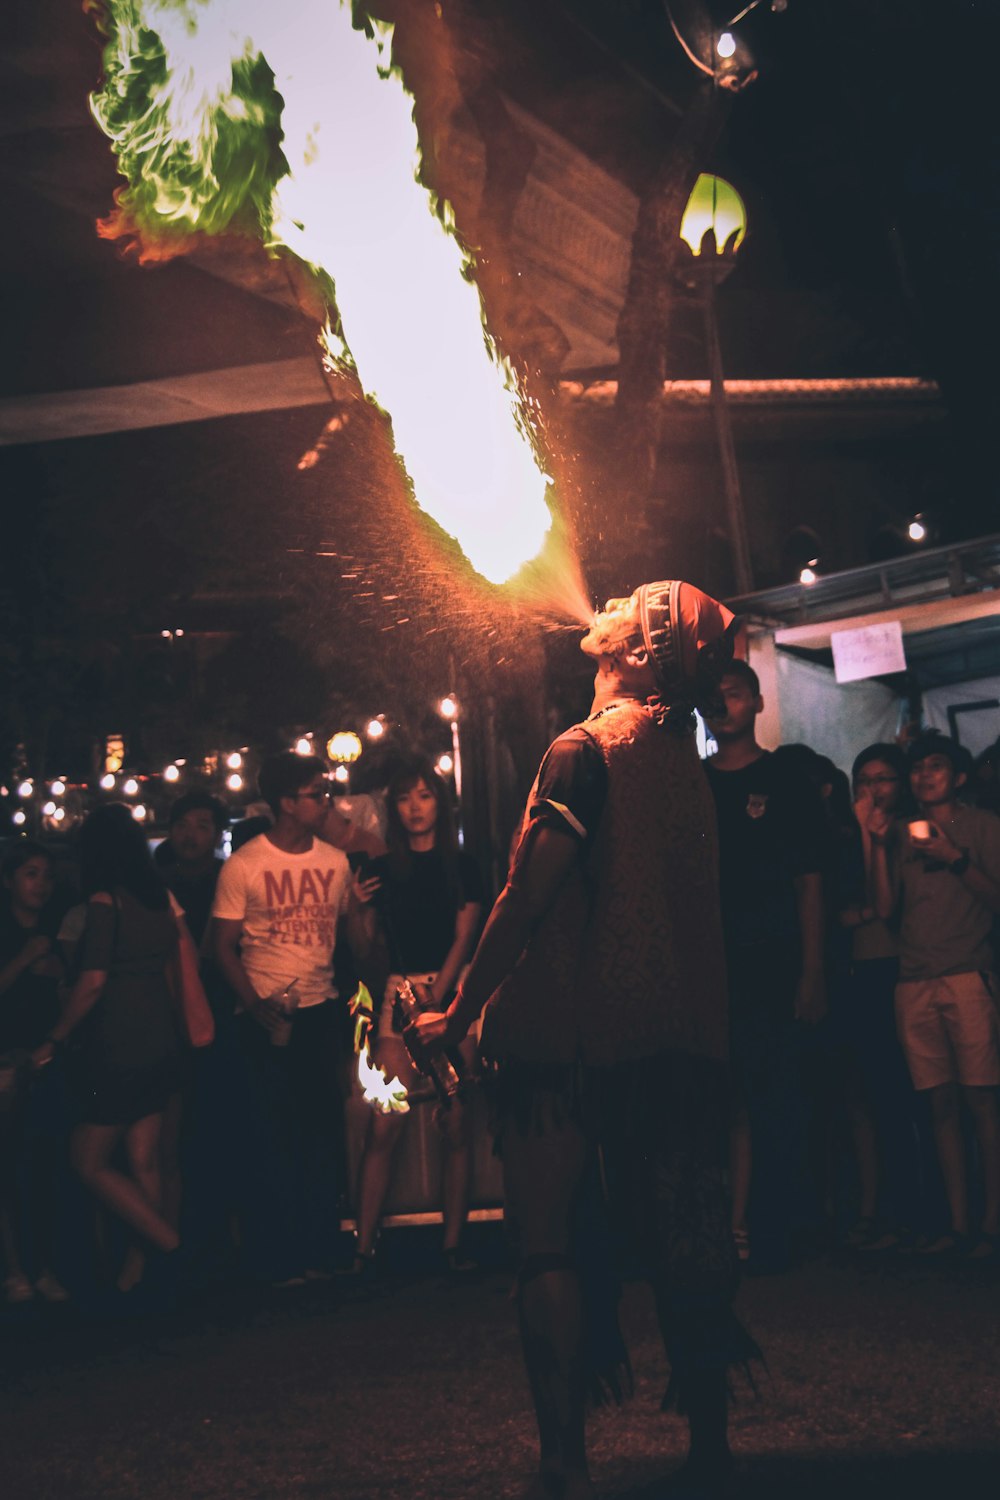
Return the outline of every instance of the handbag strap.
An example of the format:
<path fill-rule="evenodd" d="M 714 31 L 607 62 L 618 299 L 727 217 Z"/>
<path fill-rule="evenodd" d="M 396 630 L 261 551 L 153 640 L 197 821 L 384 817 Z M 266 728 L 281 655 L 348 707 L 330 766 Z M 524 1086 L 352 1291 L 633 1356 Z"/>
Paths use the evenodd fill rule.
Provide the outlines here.
<path fill-rule="evenodd" d="M 120 905 L 118 892 L 115 888 L 110 891 L 113 911 L 113 923 L 112 942 L 108 962 L 109 973 L 113 967 L 118 947 L 120 932 Z"/>

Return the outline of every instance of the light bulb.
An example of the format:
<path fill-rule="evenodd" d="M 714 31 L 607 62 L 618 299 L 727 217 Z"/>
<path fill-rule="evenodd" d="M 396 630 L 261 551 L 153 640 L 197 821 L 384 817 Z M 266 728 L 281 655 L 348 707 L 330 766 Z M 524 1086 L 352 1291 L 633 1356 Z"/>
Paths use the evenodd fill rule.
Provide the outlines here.
<path fill-rule="evenodd" d="M 733 56 L 736 50 L 736 41 L 731 32 L 726 31 L 721 33 L 717 42 L 717 51 L 719 56 L 725 60 Z"/>

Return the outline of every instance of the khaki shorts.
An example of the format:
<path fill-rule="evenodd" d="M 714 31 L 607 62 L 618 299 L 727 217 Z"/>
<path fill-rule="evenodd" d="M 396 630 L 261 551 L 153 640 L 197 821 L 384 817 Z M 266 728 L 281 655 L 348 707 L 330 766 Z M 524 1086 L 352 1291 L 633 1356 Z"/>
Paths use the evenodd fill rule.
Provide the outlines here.
<path fill-rule="evenodd" d="M 968 972 L 928 980 L 900 981 L 895 990 L 895 1008 L 898 1034 L 916 1090 L 924 1090 L 956 1081 L 965 1086 L 1000 1086 L 1000 1014 L 996 1000 L 996 978 L 986 973 Z"/>

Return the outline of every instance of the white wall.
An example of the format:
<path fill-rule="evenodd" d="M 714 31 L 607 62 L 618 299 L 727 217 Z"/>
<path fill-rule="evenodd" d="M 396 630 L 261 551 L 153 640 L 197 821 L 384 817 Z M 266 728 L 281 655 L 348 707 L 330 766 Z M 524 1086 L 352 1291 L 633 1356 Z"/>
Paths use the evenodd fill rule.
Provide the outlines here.
<path fill-rule="evenodd" d="M 838 685 L 832 669 L 794 657 L 773 646 L 774 656 L 771 683 L 777 706 L 779 737 L 768 741 L 769 746 L 779 743 L 805 743 L 849 774 L 854 757 L 870 743 L 895 741 L 901 704 L 897 694 L 882 683 L 870 680 Z"/>
<path fill-rule="evenodd" d="M 1000 677 L 993 677 L 944 686 L 923 692 L 923 713 L 926 724 L 950 735 L 952 730 L 948 715 L 949 706 L 967 704 L 987 704 L 991 702 L 997 705 L 959 713 L 956 717 L 957 736 L 975 757 L 995 742 L 1000 735 Z"/>

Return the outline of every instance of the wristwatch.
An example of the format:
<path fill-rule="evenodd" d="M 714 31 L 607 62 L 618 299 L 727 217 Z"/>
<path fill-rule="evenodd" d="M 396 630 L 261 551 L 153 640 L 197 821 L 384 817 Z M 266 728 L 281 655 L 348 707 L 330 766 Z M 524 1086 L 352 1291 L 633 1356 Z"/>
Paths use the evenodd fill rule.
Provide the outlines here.
<path fill-rule="evenodd" d="M 950 873 L 957 877 L 963 876 L 969 868 L 971 861 L 968 853 L 964 853 L 956 860 L 948 866 Z"/>

